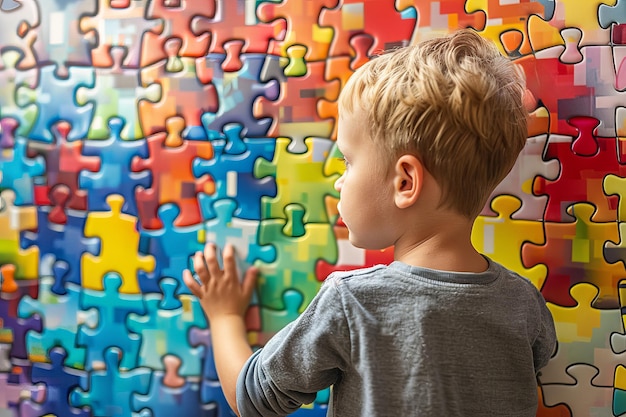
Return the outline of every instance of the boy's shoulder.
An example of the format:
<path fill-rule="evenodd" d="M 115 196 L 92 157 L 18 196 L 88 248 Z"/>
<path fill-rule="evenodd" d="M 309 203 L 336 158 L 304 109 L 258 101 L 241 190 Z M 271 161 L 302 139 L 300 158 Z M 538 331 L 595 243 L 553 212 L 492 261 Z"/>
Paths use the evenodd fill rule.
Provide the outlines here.
<path fill-rule="evenodd" d="M 349 270 L 343 271 L 335 271 L 328 276 L 324 282 L 325 285 L 335 284 L 339 284 L 340 282 L 367 277 L 380 274 L 389 268 L 389 265 L 379 264 L 373 266 Z"/>

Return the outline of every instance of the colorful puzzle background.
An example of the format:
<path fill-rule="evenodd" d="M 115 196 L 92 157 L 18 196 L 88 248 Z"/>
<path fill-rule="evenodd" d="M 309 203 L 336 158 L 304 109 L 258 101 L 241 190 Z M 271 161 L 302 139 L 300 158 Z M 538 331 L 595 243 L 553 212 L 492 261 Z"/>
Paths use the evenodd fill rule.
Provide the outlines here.
<path fill-rule="evenodd" d="M 337 96 L 350 74 L 377 52 L 464 27 L 472 27 L 523 68 L 537 104 L 529 123 L 528 143 L 512 172 L 496 191 L 476 223 L 472 240 L 483 253 L 528 277 L 542 291 L 555 318 L 559 342 L 555 356 L 540 376 L 540 416 L 618 416 L 626 413 L 626 334 L 623 311 L 626 303 L 626 147 L 626 1 L 550 0 L 290 0 L 274 1 L 252 0 L 0 0 L 0 416 L 112 416 L 231 415 L 223 398 L 212 359 L 210 331 L 197 302 L 180 280 L 189 258 L 206 241 L 235 244 L 241 268 L 257 263 L 263 273 L 248 316 L 249 342 L 258 347 L 304 309 L 330 271 L 390 262 L 393 251 L 364 251 L 351 246 L 335 209 L 337 195 L 332 185 L 342 170 L 335 147 Z M 296 415 L 323 416 L 328 398 L 327 390 Z"/>

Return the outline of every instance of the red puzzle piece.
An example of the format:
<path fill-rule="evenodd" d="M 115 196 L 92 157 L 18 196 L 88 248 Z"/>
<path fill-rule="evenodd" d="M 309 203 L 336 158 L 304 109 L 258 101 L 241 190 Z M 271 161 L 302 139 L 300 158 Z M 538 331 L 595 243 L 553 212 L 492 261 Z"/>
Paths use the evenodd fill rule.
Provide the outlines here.
<path fill-rule="evenodd" d="M 258 5 L 257 14 L 261 22 L 269 23 L 280 18 L 286 22 L 286 30 L 283 37 L 279 36 L 272 42 L 266 53 L 287 57 L 287 48 L 296 44 L 304 45 L 307 49 L 306 61 L 319 61 L 327 58 L 329 49 L 333 34 L 331 29 L 320 27 L 318 20 L 320 14 L 323 9 L 336 7 L 339 0 L 323 0 L 313 1 L 291 0 L 284 0 L 280 3 L 264 1 Z"/>
<path fill-rule="evenodd" d="M 617 151 L 618 145 L 615 137 L 597 137 L 594 131 L 599 124 L 599 120 L 589 117 L 580 116 L 569 119 L 569 123 L 578 130 L 578 135 L 572 140 L 566 136 L 556 140 L 554 135 L 550 139 L 544 155 L 544 160 L 559 160 L 561 167 L 559 175 L 555 180 L 548 180 L 540 176 L 536 177 L 533 186 L 533 194 L 538 195 L 548 195 L 548 199 L 544 219 L 549 222 L 571 221 L 572 217 L 566 212 L 567 207 L 574 203 L 581 202 L 590 202 L 597 208 L 592 219 L 597 222 L 604 222 L 614 220 L 616 216 L 618 197 L 614 196 L 607 196 L 604 192 L 602 183 L 605 176 L 611 173 L 622 177 L 626 172 L 626 166 L 620 163 L 620 158 Z"/>
<path fill-rule="evenodd" d="M 603 223 L 595 222 L 591 220 L 595 207 L 586 203 L 577 203 L 570 208 L 571 214 L 577 219 L 573 222 L 565 223 L 544 222 L 546 244 L 542 245 L 527 243 L 522 246 L 522 261 L 525 267 L 530 268 L 538 264 L 547 265 L 548 274 L 541 291 L 546 301 L 562 306 L 572 307 L 576 305 L 576 301 L 570 294 L 570 288 L 576 284 L 585 282 L 595 285 L 599 290 L 599 294 L 592 304 L 593 308 L 619 308 L 618 284 L 624 277 L 626 273 L 623 263 L 619 262 L 612 264 L 606 262 L 603 249 L 606 240 L 619 241 L 618 225 L 615 221 Z"/>
<path fill-rule="evenodd" d="M 373 0 L 369 1 L 355 0 L 344 0 L 335 9 L 323 9 L 320 14 L 319 22 L 323 26 L 332 27 L 334 34 L 330 49 L 329 56 L 354 55 L 350 41 L 353 36 L 366 33 L 374 39 L 372 50 L 374 54 L 401 46 L 404 46 L 411 37 L 415 24 L 415 19 L 403 17 L 395 8 L 393 2 L 385 0 Z"/>
<path fill-rule="evenodd" d="M 208 51 L 210 40 L 210 33 L 206 32 L 199 33 L 192 31 L 191 25 L 192 19 L 210 19 L 214 17 L 216 8 L 215 0 L 197 1 L 178 1 L 156 0 L 150 2 L 145 14 L 147 19 L 163 19 L 163 27 L 161 32 L 148 31 L 143 35 L 141 66 L 147 66 L 168 57 L 166 50 L 166 42 L 174 37 L 181 40 L 181 46 L 177 56 L 184 57 L 200 57 L 205 55 Z"/>
<path fill-rule="evenodd" d="M 180 213 L 174 222 L 174 226 L 186 226 L 200 223 L 202 219 L 196 193 L 201 192 L 209 194 L 215 193 L 215 184 L 208 174 L 198 178 L 193 175 L 192 168 L 192 161 L 196 158 L 211 159 L 213 155 L 213 147 L 209 141 L 191 141 L 183 140 L 180 135 L 184 127 L 184 120 L 180 117 L 174 117 L 167 121 L 167 133 L 163 132 L 153 135 L 147 139 L 149 151 L 149 157 L 145 159 L 136 156 L 131 163 L 131 170 L 137 172 L 149 169 L 152 173 L 152 185 L 149 189 L 137 188 L 136 195 L 139 220 L 143 229 L 162 229 L 163 225 L 157 214 L 158 207 L 164 203 L 175 202 L 180 209 Z"/>
<path fill-rule="evenodd" d="M 53 144 L 30 141 L 28 146 L 30 155 L 41 155 L 46 161 L 46 187 L 40 187 L 36 193 L 36 205 L 49 205 L 53 203 L 48 199 L 48 194 L 59 184 L 67 186 L 71 195 L 67 204 L 68 208 L 85 211 L 87 207 L 87 191 L 79 188 L 78 179 L 81 171 L 99 172 L 100 168 L 100 161 L 99 157 L 86 156 L 82 154 L 83 141 L 67 141 L 71 128 L 69 123 L 62 121 L 54 125 L 52 129 L 54 140 Z"/>

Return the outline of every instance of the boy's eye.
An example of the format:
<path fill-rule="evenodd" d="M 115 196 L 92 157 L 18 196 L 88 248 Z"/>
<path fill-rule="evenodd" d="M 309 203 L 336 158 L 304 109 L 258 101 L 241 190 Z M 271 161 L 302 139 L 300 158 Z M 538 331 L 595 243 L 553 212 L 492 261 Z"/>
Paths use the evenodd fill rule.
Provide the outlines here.
<path fill-rule="evenodd" d="M 336 158 L 339 160 L 345 165 L 348 165 L 348 162 L 346 158 L 345 157 Z"/>

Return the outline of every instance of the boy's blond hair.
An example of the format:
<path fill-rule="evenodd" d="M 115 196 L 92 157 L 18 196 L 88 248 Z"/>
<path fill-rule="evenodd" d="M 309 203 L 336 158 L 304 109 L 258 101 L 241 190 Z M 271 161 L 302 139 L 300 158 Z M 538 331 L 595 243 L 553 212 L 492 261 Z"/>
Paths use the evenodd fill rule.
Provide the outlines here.
<path fill-rule="evenodd" d="M 352 113 L 357 105 L 363 109 L 368 135 L 379 145 L 389 162 L 406 152 L 417 156 L 443 189 L 443 204 L 473 219 L 479 214 L 492 190 L 507 175 L 525 144 L 527 136 L 527 111 L 523 104 L 525 85 L 521 71 L 508 59 L 502 56 L 494 45 L 470 29 L 458 31 L 442 38 L 431 39 L 375 57 L 354 73 L 342 91 L 339 104 L 341 111 Z"/>

